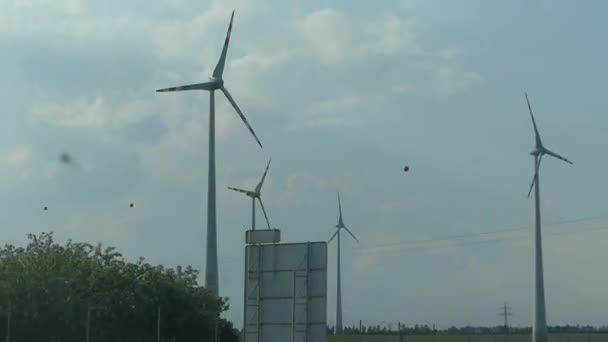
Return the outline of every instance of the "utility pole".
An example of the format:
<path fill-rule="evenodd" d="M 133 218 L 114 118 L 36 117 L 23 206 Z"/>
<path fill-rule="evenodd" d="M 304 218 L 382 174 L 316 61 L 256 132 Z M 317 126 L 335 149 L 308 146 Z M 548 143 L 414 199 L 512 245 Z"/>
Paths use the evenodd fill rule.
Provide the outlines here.
<path fill-rule="evenodd" d="M 215 342 L 219 342 L 219 330 L 218 332 L 219 324 L 219 318 L 220 313 L 219 312 L 216 316 L 215 325 Z"/>
<path fill-rule="evenodd" d="M 91 307 L 90 303 L 91 302 L 87 303 L 87 311 L 86 330 L 86 342 L 89 342 L 90 340 L 90 331 L 91 313 Z"/>
<path fill-rule="evenodd" d="M 10 342 L 10 338 L 11 318 L 11 309 L 12 311 L 11 305 L 11 301 L 9 297 L 8 301 L 8 305 L 7 310 L 8 308 L 7 315 L 7 323 L 6 338 L 6 342 Z"/>
<path fill-rule="evenodd" d="M 513 309 L 505 302 L 501 309 L 500 310 L 499 316 L 503 317 L 504 321 L 504 330 L 507 342 L 509 339 L 509 321 L 508 323 L 509 316 L 512 316 L 513 314 L 511 310 Z"/>
<path fill-rule="evenodd" d="M 359 329 L 360 341 L 363 341 L 363 335 L 362 320 L 360 320 L 359 323 Z"/>
<path fill-rule="evenodd" d="M 162 306 L 158 305 L 157 310 L 157 342 L 160 342 L 161 340 L 161 307 Z"/>

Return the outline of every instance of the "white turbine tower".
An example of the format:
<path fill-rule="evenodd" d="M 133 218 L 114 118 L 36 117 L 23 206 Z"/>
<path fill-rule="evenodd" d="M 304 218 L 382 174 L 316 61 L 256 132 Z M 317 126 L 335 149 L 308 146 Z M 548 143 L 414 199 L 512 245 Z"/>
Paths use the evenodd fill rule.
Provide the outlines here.
<path fill-rule="evenodd" d="M 336 334 L 343 334 L 342 313 L 341 288 L 341 276 L 340 241 L 340 232 L 343 228 L 349 234 L 358 242 L 360 242 L 351 231 L 344 225 L 343 220 L 340 196 L 338 192 L 339 218 L 335 233 L 332 236 L 329 241 L 330 242 L 337 237 L 337 285 L 336 308 Z"/>
<path fill-rule="evenodd" d="M 239 192 L 244 194 L 252 199 L 252 224 L 251 229 L 255 231 L 256 223 L 256 212 L 255 207 L 256 199 L 258 200 L 264 214 L 268 228 L 271 229 L 267 214 L 264 207 L 263 203 L 261 199 L 261 190 L 265 180 L 270 164 L 270 160 L 269 160 L 266 168 L 260 181 L 257 185 L 254 190 L 246 190 L 233 187 L 228 187 L 228 189 Z"/>
<path fill-rule="evenodd" d="M 215 115 L 214 92 L 221 89 L 227 99 L 232 105 L 261 148 L 263 146 L 254 131 L 225 86 L 222 78 L 230 37 L 234 15 L 233 10 L 231 17 L 226 37 L 219 60 L 213 72 L 212 76 L 208 82 L 187 85 L 156 90 L 159 92 L 167 92 L 193 90 L 200 90 L 209 91 L 210 97 L 209 130 L 209 161 L 208 184 L 208 197 L 206 255 L 205 286 L 215 294 L 219 296 L 218 266 L 217 245 L 216 206 L 215 152 Z"/>
<path fill-rule="evenodd" d="M 535 135 L 535 149 L 530 153 L 534 158 L 534 176 L 528 192 L 528 197 L 530 196 L 533 186 L 535 191 L 535 299 L 533 311 L 533 323 L 532 342 L 548 342 L 548 334 L 546 318 L 546 311 L 544 291 L 544 281 L 542 251 L 541 221 L 540 206 L 539 173 L 542 156 L 547 155 L 571 164 L 574 164 L 567 159 L 547 149 L 542 143 L 535 120 L 527 93 L 525 93 L 526 100 L 533 126 Z"/>

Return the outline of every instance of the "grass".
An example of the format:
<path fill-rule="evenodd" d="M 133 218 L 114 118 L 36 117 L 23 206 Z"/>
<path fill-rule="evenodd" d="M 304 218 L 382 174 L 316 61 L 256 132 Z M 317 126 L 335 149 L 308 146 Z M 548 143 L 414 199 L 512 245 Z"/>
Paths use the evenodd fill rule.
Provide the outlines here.
<path fill-rule="evenodd" d="M 408 336 L 404 336 L 404 342 L 530 342 L 532 338 L 528 335 L 517 335 L 511 336 L 508 340 L 501 334 L 496 336 Z M 549 342 L 608 342 L 608 334 L 554 334 L 549 337 Z M 394 336 L 328 336 L 327 342 L 397 342 L 398 338 Z"/>

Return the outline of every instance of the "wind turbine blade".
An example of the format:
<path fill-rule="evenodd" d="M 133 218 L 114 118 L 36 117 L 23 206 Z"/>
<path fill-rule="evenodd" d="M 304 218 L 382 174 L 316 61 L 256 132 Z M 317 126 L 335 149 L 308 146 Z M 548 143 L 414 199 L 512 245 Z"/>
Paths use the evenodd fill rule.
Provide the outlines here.
<path fill-rule="evenodd" d="M 226 187 L 229 189 L 234 191 L 243 193 L 249 195 L 251 195 L 251 191 L 249 191 L 237 188 L 231 187 Z"/>
<path fill-rule="evenodd" d="M 213 90 L 214 83 L 210 82 L 203 82 L 205 83 L 200 83 L 181 86 L 166 88 L 156 90 L 156 92 L 171 92 L 175 91 L 196 90 Z"/>
<path fill-rule="evenodd" d="M 228 91 L 225 87 L 221 87 L 221 89 L 224 94 L 228 100 L 232 105 L 244 123 L 250 131 L 254 137 L 261 148 L 263 148 L 263 147 L 261 143 L 250 124 L 242 113 L 240 109 Z"/>
<path fill-rule="evenodd" d="M 339 192 L 337 192 L 338 199 L 339 205 L 339 224 L 340 226 L 343 222 L 343 219 L 341 205 L 341 201 Z"/>
<path fill-rule="evenodd" d="M 332 241 L 337 235 L 338 234 L 338 230 L 336 230 L 334 234 L 332 236 L 328 241 L 328 243 Z"/>
<path fill-rule="evenodd" d="M 263 213 L 267 223 L 269 231 L 271 228 L 267 214 L 265 210 L 265 208 L 262 201 L 260 197 L 258 197 L 258 200 L 262 209 Z"/>
<path fill-rule="evenodd" d="M 531 192 L 535 184 L 536 177 L 534 176 L 536 175 L 534 175 L 531 183 L 529 189 L 527 196 L 529 198 L 531 194 Z"/>
<path fill-rule="evenodd" d="M 536 176 L 537 175 L 539 171 L 540 165 L 543 155 L 540 155 L 536 162 L 534 175 L 531 183 L 527 197 L 529 198 L 531 194 L 531 192 L 534 186 L 535 186 Z"/>
<path fill-rule="evenodd" d="M 212 74 L 214 78 L 222 78 L 225 62 L 232 28 L 234 15 L 234 9 L 232 12 L 230 21 L 227 33 L 221 54 L 217 64 Z"/>
<path fill-rule="evenodd" d="M 529 190 L 527 196 L 529 198 L 531 194 L 531 192 L 535 184 L 535 180 L 536 178 L 537 177 L 533 176 L 533 179 L 530 185 Z"/>
<path fill-rule="evenodd" d="M 569 164 L 573 164 L 573 162 L 572 162 L 566 158 L 560 155 L 549 150 L 545 149 L 544 152 L 546 154 L 563 161 L 569 163 Z"/>
<path fill-rule="evenodd" d="M 356 237 L 347 227 L 343 227 L 358 243 L 359 241 Z"/>
<path fill-rule="evenodd" d="M 542 144 L 539 132 L 535 120 L 531 106 L 528 96 L 527 92 L 523 93 L 525 94 L 526 101 L 529 109 L 530 116 L 532 121 L 535 134 L 535 138 L 537 147 L 542 146 Z"/>
<path fill-rule="evenodd" d="M 265 170 L 262 178 L 259 184 L 259 188 L 260 190 L 263 185 L 268 171 L 270 163 L 271 163 L 271 160 L 269 160 L 267 164 L 267 166 Z"/>

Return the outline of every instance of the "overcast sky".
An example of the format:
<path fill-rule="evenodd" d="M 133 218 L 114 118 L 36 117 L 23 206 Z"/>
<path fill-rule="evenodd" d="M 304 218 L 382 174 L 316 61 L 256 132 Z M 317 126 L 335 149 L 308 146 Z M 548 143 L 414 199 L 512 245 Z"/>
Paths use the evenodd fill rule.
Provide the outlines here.
<path fill-rule="evenodd" d="M 424 323 L 442 325 L 499 324 L 498 308 L 505 300 L 512 304 L 515 324 L 530 325 L 532 314 L 532 242 L 533 202 L 525 197 L 532 175 L 533 132 L 522 92 L 528 90 L 545 145 L 575 162 L 573 166 L 546 157 L 542 169 L 546 293 L 549 324 L 578 323 L 605 324 L 608 229 L 606 139 L 608 99 L 606 89 L 608 50 L 605 43 L 607 2 L 601 1 L 390 1 L 263 1 L 259 0 L 171 1 L 0 0 L 0 100 L 0 164 L 1 242 L 24 243 L 26 233 L 52 230 L 61 241 L 70 238 L 115 245 L 130 259 L 144 255 L 151 263 L 189 264 L 204 271 L 207 174 L 208 94 L 202 92 L 154 93 L 157 88 L 207 81 L 219 56 L 231 10 L 237 9 L 224 77 L 226 84 L 265 146 L 262 151 L 224 98 L 217 94 L 217 144 L 218 238 L 221 295 L 230 297 L 231 309 L 227 316 L 241 326 L 244 232 L 250 221 L 250 202 L 243 196 L 226 190 L 226 186 L 254 187 L 269 157 L 273 160 L 262 195 L 273 226 L 280 228 L 285 241 L 319 241 L 329 239 L 337 222 L 336 190 L 342 193 L 345 222 L 362 242 L 358 245 L 346 236 L 343 242 L 343 299 L 345 324 L 387 322 Z M 329 256 L 328 323 L 335 318 L 335 251 L 332 243 Z M 502 230 L 511 232 L 416 244 L 410 242 Z M 61 152 L 71 153 L 80 165 L 68 168 L 57 161 Z"/>

